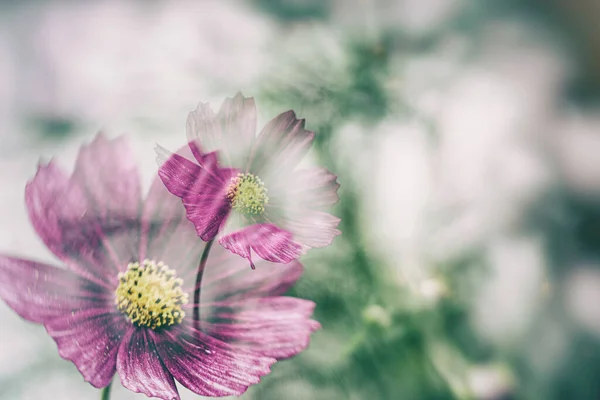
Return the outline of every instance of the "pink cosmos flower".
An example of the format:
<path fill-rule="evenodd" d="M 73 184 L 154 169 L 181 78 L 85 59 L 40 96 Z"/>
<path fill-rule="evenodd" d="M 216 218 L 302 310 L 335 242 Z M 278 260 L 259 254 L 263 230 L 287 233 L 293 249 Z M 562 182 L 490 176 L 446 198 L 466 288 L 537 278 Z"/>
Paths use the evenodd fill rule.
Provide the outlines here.
<path fill-rule="evenodd" d="M 213 240 L 220 232 L 219 243 L 228 250 L 249 260 L 253 268 L 252 251 L 265 260 L 277 263 L 287 263 L 297 258 L 308 249 L 328 246 L 340 231 L 336 229 L 341 220 L 324 211 L 338 201 L 336 176 L 323 168 L 298 168 L 299 163 L 311 147 L 315 133 L 304 129 L 305 119 L 297 119 L 293 111 L 282 113 L 272 120 L 256 135 L 256 108 L 253 98 L 246 98 L 238 93 L 233 99 L 227 98 L 216 115 L 207 104 L 200 103 L 197 109 L 189 114 L 187 122 L 188 144 L 195 162 L 179 154 L 172 154 L 161 147 L 157 148 L 160 167 L 159 175 L 169 191 L 182 199 L 189 220 L 193 222 L 200 237 L 205 241 Z"/>
<path fill-rule="evenodd" d="M 276 360 L 293 356 L 306 347 L 311 333 L 320 326 L 311 318 L 314 302 L 282 296 L 302 274 L 302 265 L 295 261 L 280 269 L 268 268 L 265 262 L 255 271 L 240 267 L 241 258 L 219 248 L 213 249 L 204 272 L 200 304 L 191 304 L 199 259 L 205 246 L 198 238 L 178 199 L 167 192 L 160 180 L 155 179 L 144 201 L 131 150 L 123 139 L 108 140 L 100 134 L 93 142 L 80 150 L 74 172 L 69 178 L 53 161 L 41 167 L 26 188 L 26 204 L 34 228 L 48 247 L 62 261 L 62 267 L 8 256 L 0 256 L 0 297 L 25 320 L 43 324 L 57 345 L 60 356 L 73 362 L 86 381 L 99 388 L 109 385 L 116 371 L 126 389 L 162 399 L 179 399 L 175 380 L 197 394 L 207 396 L 239 395 L 265 375 Z M 195 306 L 201 314 L 199 324 L 191 320 Z"/>

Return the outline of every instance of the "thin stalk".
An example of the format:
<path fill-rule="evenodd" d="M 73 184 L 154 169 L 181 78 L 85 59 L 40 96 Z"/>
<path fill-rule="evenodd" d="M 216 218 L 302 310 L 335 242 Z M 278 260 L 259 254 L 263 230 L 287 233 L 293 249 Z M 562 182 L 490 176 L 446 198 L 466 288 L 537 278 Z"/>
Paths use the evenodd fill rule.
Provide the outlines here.
<path fill-rule="evenodd" d="M 110 400 L 110 392 L 112 384 L 112 380 L 108 385 L 102 389 L 101 396 L 101 400 Z"/>
<path fill-rule="evenodd" d="M 210 250 L 214 241 L 214 238 L 206 243 L 206 246 L 201 256 L 200 261 L 198 267 L 198 271 L 195 284 L 194 297 L 194 303 L 193 313 L 194 327 L 196 330 L 200 330 L 200 308 L 199 306 L 201 290 L 201 285 L 204 271 Z"/>

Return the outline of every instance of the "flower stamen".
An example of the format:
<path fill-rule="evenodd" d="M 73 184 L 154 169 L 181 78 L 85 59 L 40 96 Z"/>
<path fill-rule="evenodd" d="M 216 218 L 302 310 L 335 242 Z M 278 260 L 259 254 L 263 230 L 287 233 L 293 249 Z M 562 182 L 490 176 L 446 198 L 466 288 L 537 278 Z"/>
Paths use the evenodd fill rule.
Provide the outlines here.
<path fill-rule="evenodd" d="M 181 288 L 183 281 L 175 276 L 175 272 L 162 262 L 157 263 L 152 260 L 144 260 L 141 264 L 137 262 L 128 264 L 127 271 L 119 274 L 119 285 L 116 291 L 115 305 L 134 325 L 156 329 L 181 323 L 185 315 L 181 305 L 188 303 L 188 294 L 184 293 Z"/>
<path fill-rule="evenodd" d="M 230 203 L 232 208 L 244 214 L 251 215 L 258 215 L 263 213 L 269 200 L 265 186 L 262 180 L 253 174 L 249 173 L 238 173 L 237 176 L 232 178 L 231 183 L 227 190 L 226 196 Z"/>

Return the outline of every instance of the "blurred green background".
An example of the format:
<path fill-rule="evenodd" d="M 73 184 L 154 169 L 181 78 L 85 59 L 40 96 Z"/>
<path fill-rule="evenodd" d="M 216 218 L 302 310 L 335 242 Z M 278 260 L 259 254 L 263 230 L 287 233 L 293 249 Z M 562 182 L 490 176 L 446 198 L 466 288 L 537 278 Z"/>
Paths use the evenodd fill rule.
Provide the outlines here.
<path fill-rule="evenodd" d="M 332 211 L 342 218 L 341 234 L 330 248 L 310 252 L 303 260 L 307 271 L 291 294 L 317 302 L 315 318 L 323 324 L 305 353 L 274 366 L 273 373 L 242 397 L 246 399 L 600 399 L 600 161 L 600 3 L 594 0 L 353 0 L 155 1 L 33 1 L 0 3 L 0 87 L 1 251 L 52 259 L 30 228 L 22 203 L 22 189 L 35 170 L 36 161 L 57 154 L 73 159 L 79 145 L 101 129 L 131 135 L 148 180 L 155 172 L 153 143 L 174 149 L 184 140 L 185 118 L 199 101 L 219 102 L 238 91 L 256 98 L 263 124 L 282 110 L 294 109 L 318 135 L 311 158 L 339 175 L 341 201 Z M 83 382 L 72 365 L 60 359 L 42 328 L 21 322 L 4 304 L 0 309 L 0 399 L 95 399 L 99 392 Z M 113 399 L 145 398 L 116 387 Z M 184 390 L 183 399 L 196 398 Z"/>

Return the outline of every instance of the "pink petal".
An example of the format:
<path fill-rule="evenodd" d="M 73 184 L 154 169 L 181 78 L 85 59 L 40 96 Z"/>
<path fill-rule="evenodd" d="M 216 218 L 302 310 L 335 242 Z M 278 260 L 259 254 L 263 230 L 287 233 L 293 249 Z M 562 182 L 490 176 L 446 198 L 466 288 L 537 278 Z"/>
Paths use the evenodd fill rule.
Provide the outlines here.
<path fill-rule="evenodd" d="M 305 123 L 305 119 L 297 119 L 294 112 L 290 110 L 277 116 L 266 125 L 259 135 L 253 147 L 251 159 L 250 171 L 264 178 L 271 174 L 277 173 L 283 170 L 292 170 L 306 154 L 310 148 L 315 137 L 315 133 L 304 129 Z"/>
<path fill-rule="evenodd" d="M 120 344 L 127 331 L 133 329 L 132 325 L 126 321 L 120 313 L 110 312 L 106 309 L 93 309 L 82 309 L 52 320 L 45 324 L 47 331 L 57 344 L 59 353 L 62 358 L 72 361 L 87 382 L 98 388 L 106 387 L 110 382 L 116 371 L 117 355 Z"/>
<path fill-rule="evenodd" d="M 197 237 L 194 226 L 186 217 L 185 209 L 182 205 L 179 198 L 170 194 L 157 176 L 151 186 L 141 215 L 142 227 L 142 238 L 140 246 L 140 259 L 149 259 L 163 262 L 172 268 L 175 268 L 179 277 L 184 278 L 195 275 L 200 257 L 205 246 L 204 242 Z"/>
<path fill-rule="evenodd" d="M 226 300 L 230 301 L 285 294 L 303 274 L 303 266 L 295 260 L 284 265 L 275 265 L 267 261 L 261 260 L 256 261 L 256 270 L 249 270 L 244 260 L 219 246 L 214 246 L 210 254 L 209 261 L 205 269 L 202 284 L 201 306 L 217 301 Z"/>
<path fill-rule="evenodd" d="M 225 99 L 217 115 L 213 113 L 208 104 L 200 103 L 197 109 L 189 114 L 187 122 L 187 136 L 189 142 L 196 142 L 209 151 L 219 150 L 223 154 L 225 165 L 238 167 L 245 165 L 248 155 L 256 134 L 256 109 L 254 99 L 245 97 L 239 92 L 235 97 Z"/>
<path fill-rule="evenodd" d="M 49 248 L 72 270 L 97 282 L 115 281 L 117 272 L 127 264 L 136 251 L 139 234 L 137 221 L 140 202 L 140 192 L 138 176 L 134 165 L 129 147 L 120 139 L 108 141 L 101 134 L 89 145 L 81 148 L 74 174 L 70 179 L 53 163 L 39 167 L 36 175 L 26 188 L 26 203 L 31 221 L 39 235 Z"/>
<path fill-rule="evenodd" d="M 0 256 L 0 297 L 16 312 L 26 320 L 37 323 L 47 323 L 53 319 L 67 315 L 79 310 L 91 308 L 106 308 L 110 300 L 110 294 L 103 288 L 71 272 L 44 264 L 12 257 Z"/>
<path fill-rule="evenodd" d="M 102 228 L 107 227 L 109 232 L 102 232 L 110 238 L 110 247 L 106 249 L 121 270 L 130 262 L 137 247 L 139 236 L 137 221 L 142 202 L 140 179 L 132 149 L 124 136 L 113 140 L 108 140 L 100 133 L 91 144 L 80 149 L 71 181 L 72 185 L 77 185 L 85 195 L 87 200 L 86 211 L 90 218 L 102 221 Z"/>
<path fill-rule="evenodd" d="M 226 193 L 231 177 L 236 173 L 232 169 L 217 168 L 215 164 L 200 166 L 177 154 L 170 154 L 165 149 L 158 147 L 157 151 L 162 158 L 168 157 L 159 169 L 159 176 L 169 192 L 181 198 L 187 213 L 187 217 L 194 225 L 199 236 L 205 241 L 212 240 L 217 234 L 230 210 L 230 205 L 226 197 Z M 206 156 L 205 161 L 216 160 L 216 158 Z"/>
<path fill-rule="evenodd" d="M 152 331 L 144 329 L 132 329 L 124 338 L 118 352 L 117 361 L 117 369 L 123 386 L 133 392 L 146 394 L 149 397 L 156 397 L 166 400 L 179 400 L 180 398 L 173 377 L 163 364 L 157 350 L 157 346 L 154 340 Z"/>
<path fill-rule="evenodd" d="M 125 329 L 130 326 L 120 314 L 113 313 L 112 295 L 103 288 L 71 272 L 40 263 L 8 257 L 0 256 L 0 297 L 16 312 L 26 320 L 44 324 L 49 334 L 56 341 L 60 356 L 73 362 L 86 380 L 98 388 L 108 385 L 115 372 L 116 352 Z"/>
<path fill-rule="evenodd" d="M 110 141 L 102 134 L 98 134 L 92 143 L 80 149 L 71 180 L 85 190 L 88 197 L 89 207 L 93 207 L 98 214 L 108 217 L 111 212 L 118 211 L 126 215 L 137 215 L 141 202 L 141 186 L 136 162 L 131 149 L 124 136 Z"/>
<path fill-rule="evenodd" d="M 273 224 L 264 223 L 252 225 L 224 236 L 218 241 L 222 246 L 234 253 L 249 260 L 252 268 L 256 268 L 251 259 L 251 249 L 260 257 L 265 260 L 277 263 L 287 263 L 297 258 L 301 255 L 303 250 L 301 245 L 293 241 L 291 233 L 281 229 Z"/>
<path fill-rule="evenodd" d="M 250 385 L 258 383 L 261 376 L 270 372 L 270 366 L 274 363 L 275 359 L 222 342 L 194 329 L 188 325 L 178 325 L 172 329 L 157 333 L 157 346 L 163 362 L 173 376 L 186 387 L 195 393 L 204 396 L 216 396 L 239 395 L 245 392 Z"/>
<path fill-rule="evenodd" d="M 292 357 L 300 352 L 308 346 L 310 334 L 320 328 L 320 324 L 310 318 L 316 304 L 310 301 L 289 297 L 270 297 L 251 300 L 247 299 L 240 301 L 224 301 L 219 304 L 218 311 L 212 315 L 212 319 L 227 322 L 211 323 L 203 323 L 203 329 L 212 336 L 229 343 L 236 343 L 263 355 L 279 359 Z"/>

